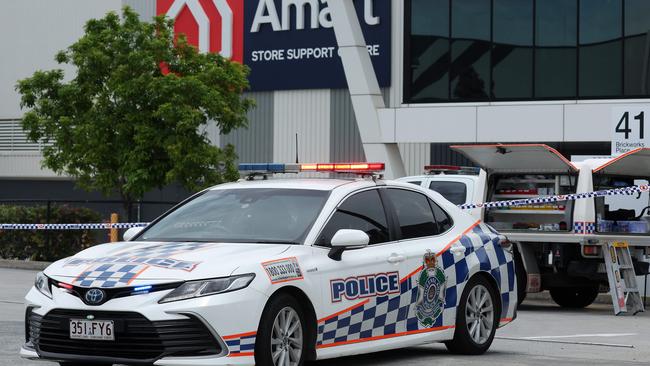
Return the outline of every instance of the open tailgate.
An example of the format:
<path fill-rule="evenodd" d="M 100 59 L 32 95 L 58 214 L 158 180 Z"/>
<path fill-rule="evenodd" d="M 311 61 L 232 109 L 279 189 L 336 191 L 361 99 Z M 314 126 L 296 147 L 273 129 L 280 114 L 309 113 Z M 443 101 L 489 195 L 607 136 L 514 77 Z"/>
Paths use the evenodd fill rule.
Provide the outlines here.
<path fill-rule="evenodd" d="M 476 164 L 490 173 L 558 173 L 577 172 L 578 170 L 574 165 L 556 150 L 544 144 L 493 144 L 491 145 L 459 145 L 451 146 L 450 148 L 462 154 Z"/>
<path fill-rule="evenodd" d="M 650 148 L 638 148 L 614 158 L 593 170 L 594 173 L 601 173 L 610 175 L 631 176 L 650 176 Z"/>

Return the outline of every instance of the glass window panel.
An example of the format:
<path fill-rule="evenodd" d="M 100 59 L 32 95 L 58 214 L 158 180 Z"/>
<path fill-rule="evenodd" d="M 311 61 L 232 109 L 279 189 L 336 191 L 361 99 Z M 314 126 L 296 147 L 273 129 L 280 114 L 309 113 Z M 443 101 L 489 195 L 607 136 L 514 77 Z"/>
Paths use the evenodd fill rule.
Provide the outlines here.
<path fill-rule="evenodd" d="M 577 0 L 536 0 L 535 46 L 535 97 L 542 98 L 574 98 L 576 94 L 576 67 L 577 57 L 576 53 L 577 37 Z"/>
<path fill-rule="evenodd" d="M 380 199 L 379 194 L 376 190 L 372 190 L 359 193 L 352 196 L 344 201 L 325 226 L 315 244 L 325 246 L 331 246 L 331 240 L 338 230 L 343 229 L 354 229 L 363 231 L 369 236 L 370 240 L 369 244 L 386 243 L 389 239 L 388 225 L 383 205 Z"/>
<path fill-rule="evenodd" d="M 625 95 L 647 95 L 650 88 L 650 83 L 648 82 L 650 54 L 650 39 L 648 36 L 650 29 L 650 1 L 646 0 L 625 0 L 625 38 L 624 79 Z"/>
<path fill-rule="evenodd" d="M 411 80 L 410 89 L 410 102 L 426 102 L 449 99 L 449 39 L 449 0 L 411 0 L 410 65 Z"/>
<path fill-rule="evenodd" d="M 452 20 L 451 71 L 450 75 L 451 83 L 450 87 L 453 99 L 462 100 L 488 100 L 488 92 L 491 88 L 490 71 L 490 45 L 491 21 L 491 0 L 453 0 L 452 5 Z"/>
<path fill-rule="evenodd" d="M 579 96 L 586 97 L 620 96 L 622 92 L 622 4 L 621 0 L 582 0 L 580 4 L 580 19 L 579 78 Z"/>
<path fill-rule="evenodd" d="M 402 239 L 410 239 L 435 235 L 438 234 L 438 226 L 434 218 L 432 210 L 427 197 L 419 193 L 400 189 L 387 189 L 387 194 L 392 203 L 401 229 Z"/>
<path fill-rule="evenodd" d="M 533 0 L 494 0 L 493 11 L 493 41 L 492 58 L 493 98 L 501 99 L 514 98 L 532 98 L 533 58 L 532 46 L 533 42 Z"/>

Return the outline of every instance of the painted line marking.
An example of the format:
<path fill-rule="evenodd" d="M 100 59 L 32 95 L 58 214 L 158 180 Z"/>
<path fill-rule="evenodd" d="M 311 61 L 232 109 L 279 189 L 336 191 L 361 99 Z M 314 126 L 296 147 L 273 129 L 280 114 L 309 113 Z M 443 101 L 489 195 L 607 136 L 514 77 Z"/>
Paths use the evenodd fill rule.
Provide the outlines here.
<path fill-rule="evenodd" d="M 505 337 L 494 337 L 501 340 L 522 341 L 535 342 L 545 343 L 549 343 L 568 344 L 575 345 L 598 346 L 606 347 L 627 348 L 635 348 L 634 345 L 605 343 L 591 342 L 566 341 L 546 339 L 531 339 L 527 338 Z"/>
<path fill-rule="evenodd" d="M 519 337 L 525 339 L 543 339 L 566 338 L 573 338 L 596 337 L 612 337 L 633 336 L 638 335 L 638 333 L 601 333 L 597 334 L 580 334 L 570 335 L 548 336 L 541 336 Z"/>

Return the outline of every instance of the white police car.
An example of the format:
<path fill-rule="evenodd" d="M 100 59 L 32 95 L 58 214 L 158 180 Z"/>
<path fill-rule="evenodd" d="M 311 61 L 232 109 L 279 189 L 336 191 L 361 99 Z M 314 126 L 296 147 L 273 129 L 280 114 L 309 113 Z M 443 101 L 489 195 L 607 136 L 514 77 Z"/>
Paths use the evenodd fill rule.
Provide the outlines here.
<path fill-rule="evenodd" d="M 358 164 L 242 164 L 251 179 L 217 186 L 193 196 L 139 232 L 128 231 L 131 241 L 96 246 L 55 263 L 37 276 L 35 285 L 26 296 L 26 342 L 20 353 L 25 358 L 56 360 L 65 365 L 153 364 L 158 365 L 300 365 L 305 361 L 378 351 L 431 342 L 444 342 L 450 351 L 476 355 L 488 350 L 497 328 L 513 320 L 516 313 L 516 280 L 510 246 L 506 239 L 435 193 L 407 183 L 380 180 L 375 174 L 384 164 Z M 351 171 L 367 175 L 360 179 L 266 179 L 266 173 L 309 171 Z M 253 179 L 256 173 L 264 179 Z"/>

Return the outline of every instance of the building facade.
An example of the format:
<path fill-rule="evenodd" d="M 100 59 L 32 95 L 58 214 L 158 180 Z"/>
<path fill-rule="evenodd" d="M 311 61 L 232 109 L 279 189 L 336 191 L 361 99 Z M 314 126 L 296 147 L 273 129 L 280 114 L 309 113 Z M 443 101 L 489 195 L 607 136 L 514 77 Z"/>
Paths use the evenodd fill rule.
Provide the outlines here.
<path fill-rule="evenodd" d="M 447 149 L 451 143 L 540 142 L 551 144 L 566 155 L 609 155 L 613 132 L 612 123 L 621 108 L 645 108 L 649 103 L 648 73 L 650 54 L 650 2 L 642 0 L 354 0 L 386 107 L 378 110 L 381 141 L 398 144 L 408 174 L 420 174 L 425 164 L 468 164 L 464 159 Z M 70 45 L 82 34 L 84 22 L 129 5 L 145 19 L 172 12 L 190 40 L 210 51 L 219 51 L 247 64 L 251 69 L 251 91 L 246 94 L 257 102 L 249 114 L 249 127 L 222 136 L 213 125 L 206 130 L 215 145 L 235 144 L 241 162 L 294 161 L 297 154 L 303 162 L 366 160 L 354 112 L 337 51 L 326 0 L 65 0 L 54 2 L 27 0 L 5 4 L 0 16 L 4 50 L 0 75 L 0 178 L 45 182 L 61 178 L 40 167 L 40 145 L 27 143 L 19 123 L 22 113 L 14 87 L 17 80 L 38 70 L 58 67 L 53 60 L 55 52 Z"/>

